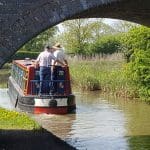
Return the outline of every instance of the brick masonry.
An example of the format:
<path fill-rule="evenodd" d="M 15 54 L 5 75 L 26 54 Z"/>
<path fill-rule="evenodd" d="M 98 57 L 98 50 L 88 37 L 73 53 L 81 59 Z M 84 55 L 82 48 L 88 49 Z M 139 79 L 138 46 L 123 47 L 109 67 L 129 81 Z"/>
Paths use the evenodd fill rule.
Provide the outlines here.
<path fill-rule="evenodd" d="M 88 18 L 92 17 L 107 18 L 113 18 L 126 20 L 136 22 L 145 25 L 150 26 L 150 0 L 0 0 L 0 67 L 22 46 L 31 39 L 37 35 L 42 31 L 59 23 L 65 20 L 76 18 Z"/>

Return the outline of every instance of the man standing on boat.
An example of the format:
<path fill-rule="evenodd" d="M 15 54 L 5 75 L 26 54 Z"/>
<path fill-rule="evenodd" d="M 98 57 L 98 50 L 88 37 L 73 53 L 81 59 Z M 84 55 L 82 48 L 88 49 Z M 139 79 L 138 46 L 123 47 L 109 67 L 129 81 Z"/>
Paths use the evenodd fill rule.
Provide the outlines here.
<path fill-rule="evenodd" d="M 62 64 L 60 65 L 65 66 L 65 63 L 63 63 L 55 57 L 52 53 L 54 48 L 51 46 L 49 45 L 45 47 L 43 52 L 40 53 L 36 60 L 36 66 L 39 65 L 40 69 L 39 76 L 40 74 L 40 87 L 39 92 L 40 96 L 42 94 L 49 94 L 50 91 L 49 82 L 51 79 L 51 64 L 53 59 L 54 61 L 54 66 L 57 63 Z"/>
<path fill-rule="evenodd" d="M 53 59 L 52 61 L 52 66 L 54 67 L 53 72 L 53 80 L 66 80 L 64 79 L 65 77 L 65 71 L 63 69 L 61 64 L 57 62 L 56 63 L 55 65 Z M 68 64 L 68 63 L 66 59 L 65 55 L 63 51 L 63 49 L 60 43 L 56 43 L 53 47 L 54 48 L 53 55 L 60 61 L 66 64 L 67 66 Z M 62 89 L 61 91 L 60 91 L 58 87 L 64 87 L 64 82 L 58 82 L 60 83 L 54 82 L 53 87 L 54 85 L 54 89 L 53 91 L 54 93 L 58 92 L 60 93 L 62 92 L 63 93 Z M 61 77 L 60 75 L 61 73 Z"/>
<path fill-rule="evenodd" d="M 68 65 L 68 64 L 67 60 L 63 51 L 64 51 L 60 43 L 57 43 L 53 46 L 54 50 L 53 54 L 59 61 L 63 62 Z M 61 66 L 61 64 L 57 63 L 56 62 L 56 66 Z M 51 62 L 54 63 L 54 61 Z"/>

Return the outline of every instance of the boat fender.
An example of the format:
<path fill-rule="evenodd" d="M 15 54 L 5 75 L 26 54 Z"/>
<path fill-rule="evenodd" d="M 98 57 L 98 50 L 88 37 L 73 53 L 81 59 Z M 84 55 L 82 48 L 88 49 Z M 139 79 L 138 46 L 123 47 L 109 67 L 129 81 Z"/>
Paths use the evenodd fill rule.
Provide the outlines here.
<path fill-rule="evenodd" d="M 15 104 L 15 109 L 17 107 L 18 101 L 19 99 L 17 94 L 17 96 Z"/>
<path fill-rule="evenodd" d="M 49 106 L 52 107 L 57 107 L 57 101 L 54 99 L 53 99 L 49 101 Z"/>
<path fill-rule="evenodd" d="M 68 98 L 67 103 L 68 106 L 72 105 L 76 102 L 74 102 L 75 100 L 75 96 L 74 95 L 70 95 Z"/>

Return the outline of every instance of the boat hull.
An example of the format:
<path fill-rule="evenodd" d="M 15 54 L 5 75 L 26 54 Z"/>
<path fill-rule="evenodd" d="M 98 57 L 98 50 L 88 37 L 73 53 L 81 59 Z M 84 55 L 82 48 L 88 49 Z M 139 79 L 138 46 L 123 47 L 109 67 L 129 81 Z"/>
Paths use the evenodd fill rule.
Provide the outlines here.
<path fill-rule="evenodd" d="M 19 86 L 12 77 L 9 77 L 8 86 L 8 93 L 13 104 L 16 108 L 18 108 L 23 111 L 36 114 L 46 113 L 47 114 L 65 114 L 74 112 L 76 108 L 75 100 L 75 96 L 73 94 L 67 95 L 45 95 L 41 96 L 35 95 L 29 95 L 25 96 Z"/>

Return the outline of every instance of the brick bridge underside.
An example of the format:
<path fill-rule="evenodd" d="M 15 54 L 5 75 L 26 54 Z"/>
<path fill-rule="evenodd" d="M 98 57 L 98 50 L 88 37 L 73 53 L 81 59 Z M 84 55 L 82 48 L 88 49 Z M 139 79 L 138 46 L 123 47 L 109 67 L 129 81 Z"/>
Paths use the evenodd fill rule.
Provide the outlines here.
<path fill-rule="evenodd" d="M 0 0 L 0 67 L 22 46 L 27 42 L 40 33 L 45 30 L 57 24 L 66 20 L 78 18 L 112 18 L 126 20 L 134 22 L 148 26 L 150 26 L 150 0 Z"/>

